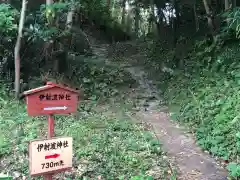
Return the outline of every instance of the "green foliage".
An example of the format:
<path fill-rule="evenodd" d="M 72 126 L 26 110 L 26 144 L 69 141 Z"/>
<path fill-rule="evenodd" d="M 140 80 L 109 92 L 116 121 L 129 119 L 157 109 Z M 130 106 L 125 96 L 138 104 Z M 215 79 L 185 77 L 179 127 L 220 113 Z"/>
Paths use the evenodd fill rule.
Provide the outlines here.
<path fill-rule="evenodd" d="M 40 10 L 34 13 L 36 14 L 33 15 L 31 14 L 27 17 L 29 26 L 28 31 L 25 32 L 25 35 L 28 36 L 28 39 L 32 39 L 35 42 L 41 40 L 47 41 L 52 40 L 58 40 L 67 35 L 68 35 L 68 33 L 65 29 L 65 24 L 67 13 L 70 5 L 72 5 L 68 3 L 56 2 L 52 4 L 47 6 L 43 4 L 42 6 L 41 4 Z M 58 17 L 59 19 L 58 23 L 54 23 Z M 61 23 L 64 23 L 64 26 L 62 27 Z M 62 22 L 61 18 L 65 20 L 65 21 Z"/>
<path fill-rule="evenodd" d="M 204 47 L 203 51 L 195 50 L 192 58 L 188 61 L 195 61 L 185 73 L 181 73 L 167 81 L 167 89 L 165 92 L 165 96 L 172 108 L 172 118 L 185 124 L 195 132 L 198 144 L 204 149 L 208 150 L 213 155 L 221 158 L 230 162 L 237 162 L 229 164 L 228 169 L 232 177 L 239 177 L 239 158 L 240 150 L 239 146 L 240 142 L 239 135 L 239 103 L 240 98 L 239 93 L 239 63 L 235 61 L 237 60 L 240 54 L 237 46 L 235 44 L 221 49 L 221 52 L 217 51 L 213 51 L 209 54 Z M 211 58 L 205 65 L 204 63 L 206 58 Z M 197 57 L 194 53 L 197 52 Z M 197 66 L 198 63 L 201 66 Z"/>
<path fill-rule="evenodd" d="M 13 59 L 13 44 L 16 43 L 12 41 L 16 38 L 17 30 L 17 24 L 16 20 L 17 20 L 19 16 L 19 12 L 8 4 L 1 4 L 0 9 L 0 52 L 0 65 L 5 64 L 2 62 L 5 62 L 7 58 L 9 58 Z"/>
<path fill-rule="evenodd" d="M 232 11 L 224 12 L 222 16 L 224 17 L 227 24 L 228 25 L 224 28 L 227 29 L 229 32 L 229 30 L 233 30 L 235 32 L 236 36 L 236 38 L 240 38 L 240 8 L 236 7 L 238 8 L 234 8 Z"/>
<path fill-rule="evenodd" d="M 174 63 L 172 60 L 171 51 L 165 48 L 167 45 L 153 43 L 149 53 L 149 60 L 147 64 L 152 70 L 155 69 L 154 78 L 158 77 L 159 88 L 164 91 L 164 96 L 170 107 L 171 115 L 172 119 L 180 122 L 188 127 L 191 131 L 195 133 L 198 145 L 211 154 L 218 157 L 225 162 L 230 162 L 227 167 L 229 172 L 229 176 L 235 179 L 239 178 L 240 155 L 239 120 L 239 104 L 240 98 L 239 94 L 240 90 L 239 85 L 240 81 L 239 77 L 239 61 L 240 55 L 239 46 L 239 42 L 234 40 L 236 38 L 230 35 L 232 30 L 237 33 L 237 27 L 230 27 L 224 32 L 214 37 L 212 42 L 208 39 L 204 39 L 196 42 L 195 46 L 186 55 L 186 57 L 182 57 L 185 61 L 183 69 L 174 69 L 174 73 L 170 76 L 166 72 L 158 73 L 162 63 L 166 63 L 170 67 L 174 68 Z M 236 19 L 233 23 L 239 23 Z"/>
<path fill-rule="evenodd" d="M 24 36 L 22 39 L 22 43 L 20 55 L 21 55 L 21 70 L 24 75 L 24 79 L 27 81 L 28 76 L 39 74 L 34 67 L 29 73 L 29 69 L 24 71 L 24 66 L 27 64 L 37 64 L 37 69 L 41 69 L 48 70 L 53 67 L 53 61 L 60 58 L 55 57 L 56 52 L 63 51 L 67 53 L 71 51 L 72 52 L 81 51 L 80 54 L 86 53 L 85 49 L 88 51 L 90 47 L 89 40 L 85 35 L 75 36 L 76 35 L 75 31 L 69 31 L 66 27 L 67 13 L 73 5 L 75 9 L 75 17 L 83 17 L 87 19 L 87 23 L 96 28 L 94 29 L 102 29 L 104 33 L 106 33 L 109 40 L 112 40 L 112 37 L 116 37 L 116 39 L 124 39 L 126 36 L 121 27 L 111 16 L 109 10 L 105 8 L 105 1 L 91 1 L 86 0 L 82 1 L 72 1 L 56 2 L 47 6 L 43 3 L 37 11 L 26 12 L 26 21 L 24 27 Z M 14 65 L 12 61 L 13 57 L 13 50 L 17 33 L 17 27 L 19 12 L 11 7 L 9 4 L 1 4 L 0 13 L 1 18 L 0 23 L 1 31 L 0 29 L 1 41 L 0 48 L 2 60 L 8 69 L 1 68 L 2 73 L 9 72 L 13 74 Z M 82 38 L 89 44 L 87 49 L 85 45 L 79 47 L 79 44 L 75 45 L 75 41 L 83 42 Z M 45 43 L 46 41 L 54 42 L 46 50 Z M 73 26 L 80 27 L 76 23 L 80 23 L 75 20 Z M 50 60 L 46 63 L 45 61 L 46 56 Z M 92 22 L 96 22 L 93 25 Z M 81 29 L 79 31 L 83 32 Z"/>
<path fill-rule="evenodd" d="M 97 99 L 101 97 L 110 97 L 118 95 L 120 95 L 120 90 L 129 84 L 134 84 L 135 82 L 128 73 L 127 73 L 122 69 L 118 67 L 113 67 L 109 65 L 107 65 L 102 61 L 100 59 L 96 59 L 86 58 L 82 59 L 79 55 L 75 60 L 71 61 L 69 59 L 69 63 L 71 71 L 66 75 L 74 82 L 80 82 L 81 84 L 81 88 L 86 96 L 92 96 L 92 97 Z"/>
<path fill-rule="evenodd" d="M 153 177 L 151 176 L 134 176 L 129 179 L 131 180 L 153 180 Z"/>
<path fill-rule="evenodd" d="M 14 179 L 10 176 L 5 175 L 1 173 L 0 174 L 0 179 L 3 180 L 11 180 Z"/>
<path fill-rule="evenodd" d="M 230 163 L 227 167 L 228 171 L 229 171 L 231 176 L 234 177 L 240 177 L 240 164 L 234 163 Z"/>
<path fill-rule="evenodd" d="M 105 38 L 111 42 L 114 38 L 115 41 L 120 41 L 127 40 L 129 39 L 129 35 L 122 29 L 124 29 L 117 20 L 112 17 L 110 11 L 106 8 L 104 0 L 83 0 L 81 4 L 79 11 L 88 22 L 94 23 L 95 28 L 97 28 L 102 31 L 102 32 Z"/>
<path fill-rule="evenodd" d="M 1 4 L 0 9 L 0 32 L 1 36 L 8 35 L 6 36 L 10 36 L 14 34 L 15 31 L 16 33 L 17 27 L 16 19 L 19 15 L 19 12 L 15 9 L 14 9 L 8 4 Z"/>
<path fill-rule="evenodd" d="M 168 64 L 169 67 L 174 67 L 173 56 L 174 56 L 173 51 L 170 50 L 168 42 L 164 42 L 159 40 L 155 41 L 151 41 L 147 43 L 149 43 L 148 52 L 148 58 L 153 66 L 157 68 L 162 67 L 163 64 Z M 160 57 L 162 58 L 159 58 Z"/>

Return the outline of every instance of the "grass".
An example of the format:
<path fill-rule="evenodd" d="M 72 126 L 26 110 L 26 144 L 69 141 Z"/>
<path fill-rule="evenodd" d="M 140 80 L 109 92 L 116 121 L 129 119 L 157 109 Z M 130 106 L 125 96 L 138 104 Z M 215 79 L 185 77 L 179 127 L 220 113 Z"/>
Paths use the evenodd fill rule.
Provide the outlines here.
<path fill-rule="evenodd" d="M 101 113 L 92 110 L 88 113 L 82 113 L 78 118 L 72 117 L 58 116 L 56 119 L 56 136 L 72 136 L 74 140 L 74 164 L 75 168 L 69 176 L 75 179 L 81 179 L 84 177 L 95 178 L 100 175 L 104 179 L 129 179 L 134 176 L 142 176 L 153 170 L 153 177 L 157 177 L 164 180 L 168 175 L 168 162 L 163 159 L 164 154 L 159 141 L 155 139 L 153 134 L 140 125 L 133 122 L 122 115 L 110 114 L 109 110 Z M 17 174 L 28 177 L 28 164 L 27 147 L 28 141 L 44 136 L 47 129 L 47 121 L 43 118 L 32 118 L 28 117 L 25 111 L 25 105 L 14 102 L 6 102 L 1 108 L 1 137 L 0 153 L 1 157 L 1 166 L 5 173 L 13 174 Z"/>
<path fill-rule="evenodd" d="M 100 177 L 107 180 L 116 179 L 130 179 L 134 180 L 149 179 L 174 179 L 174 174 L 164 153 L 161 148 L 161 143 L 155 138 L 154 134 L 147 129 L 142 125 L 132 121 L 126 114 L 126 111 L 131 111 L 132 103 L 126 97 L 121 94 L 127 94 L 117 88 L 114 78 L 109 90 L 105 85 L 101 89 L 98 82 L 108 83 L 107 76 L 96 72 L 98 68 L 94 68 L 94 72 L 98 81 L 93 83 L 94 89 L 88 81 L 94 81 L 92 74 L 86 83 L 82 82 L 85 91 L 91 94 L 91 91 L 96 91 L 97 86 L 97 92 L 86 101 L 81 101 L 79 107 L 77 116 L 56 116 L 56 121 L 55 132 L 56 136 L 69 136 L 73 137 L 74 143 L 74 169 L 69 173 L 55 175 L 62 179 L 96 179 Z M 29 179 L 28 170 L 28 142 L 33 139 L 46 137 L 47 127 L 46 117 L 39 117 L 33 118 L 27 116 L 25 104 L 10 100 L 4 92 L 4 88 L 2 85 L 0 104 L 0 166 L 2 173 L 11 175 L 16 179 Z M 105 92 L 115 92 L 115 98 L 109 98 L 109 93 Z M 120 87 L 127 86 L 126 81 L 123 81 Z M 114 76 L 117 77 L 116 73 L 121 73 L 118 71 L 114 70 Z M 131 79 L 121 72 L 124 78 Z M 101 96 L 106 98 L 101 102 Z M 101 71 L 107 73 L 109 70 Z"/>

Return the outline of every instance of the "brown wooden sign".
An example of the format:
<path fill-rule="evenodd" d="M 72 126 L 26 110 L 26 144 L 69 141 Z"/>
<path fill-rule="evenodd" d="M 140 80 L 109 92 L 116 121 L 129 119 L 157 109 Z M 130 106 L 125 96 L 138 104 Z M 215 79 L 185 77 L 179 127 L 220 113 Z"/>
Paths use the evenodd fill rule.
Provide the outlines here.
<path fill-rule="evenodd" d="M 30 116 L 46 115 L 55 114 L 68 114 L 76 112 L 77 110 L 78 99 L 79 93 L 78 91 L 67 87 L 49 82 L 46 86 L 44 86 L 24 92 L 24 94 L 26 97 L 27 111 Z"/>

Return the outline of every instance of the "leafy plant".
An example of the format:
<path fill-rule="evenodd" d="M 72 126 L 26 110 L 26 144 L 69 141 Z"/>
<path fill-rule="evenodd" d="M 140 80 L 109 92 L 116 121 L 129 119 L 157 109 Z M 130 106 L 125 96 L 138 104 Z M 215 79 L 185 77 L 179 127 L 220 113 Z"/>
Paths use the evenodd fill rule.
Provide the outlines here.
<path fill-rule="evenodd" d="M 14 35 L 13 31 L 14 32 L 16 32 L 17 28 L 16 18 L 18 18 L 19 14 L 19 12 L 15 9 L 14 9 L 8 4 L 4 4 L 3 2 L 0 7 L 0 32 L 1 36 L 4 35 Z"/>
<path fill-rule="evenodd" d="M 234 177 L 240 177 L 240 164 L 235 163 L 231 163 L 229 164 L 228 164 L 227 168 L 230 173 L 231 176 Z"/>
<path fill-rule="evenodd" d="M 231 11 L 225 12 L 222 16 L 227 19 L 225 20 L 227 24 L 228 25 L 224 28 L 227 30 L 233 30 L 235 32 L 236 36 L 236 38 L 240 38 L 240 8 L 237 7 L 235 8 Z"/>

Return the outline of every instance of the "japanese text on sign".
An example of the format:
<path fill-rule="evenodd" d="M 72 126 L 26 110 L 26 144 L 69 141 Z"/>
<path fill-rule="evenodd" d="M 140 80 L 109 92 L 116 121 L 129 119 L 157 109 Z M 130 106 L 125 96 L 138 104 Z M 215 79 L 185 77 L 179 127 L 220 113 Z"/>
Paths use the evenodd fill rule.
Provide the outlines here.
<path fill-rule="evenodd" d="M 40 101 L 45 100 L 65 100 L 63 99 L 67 100 L 71 100 L 71 95 L 69 94 L 64 94 L 66 95 L 62 94 L 53 94 L 47 93 L 49 94 L 40 94 L 39 97 Z"/>
<path fill-rule="evenodd" d="M 58 142 L 44 143 L 38 144 L 37 148 L 38 152 L 41 152 L 42 150 L 46 151 L 59 149 L 68 147 L 68 141 L 62 141 L 64 142 L 60 141 L 56 141 Z"/>

